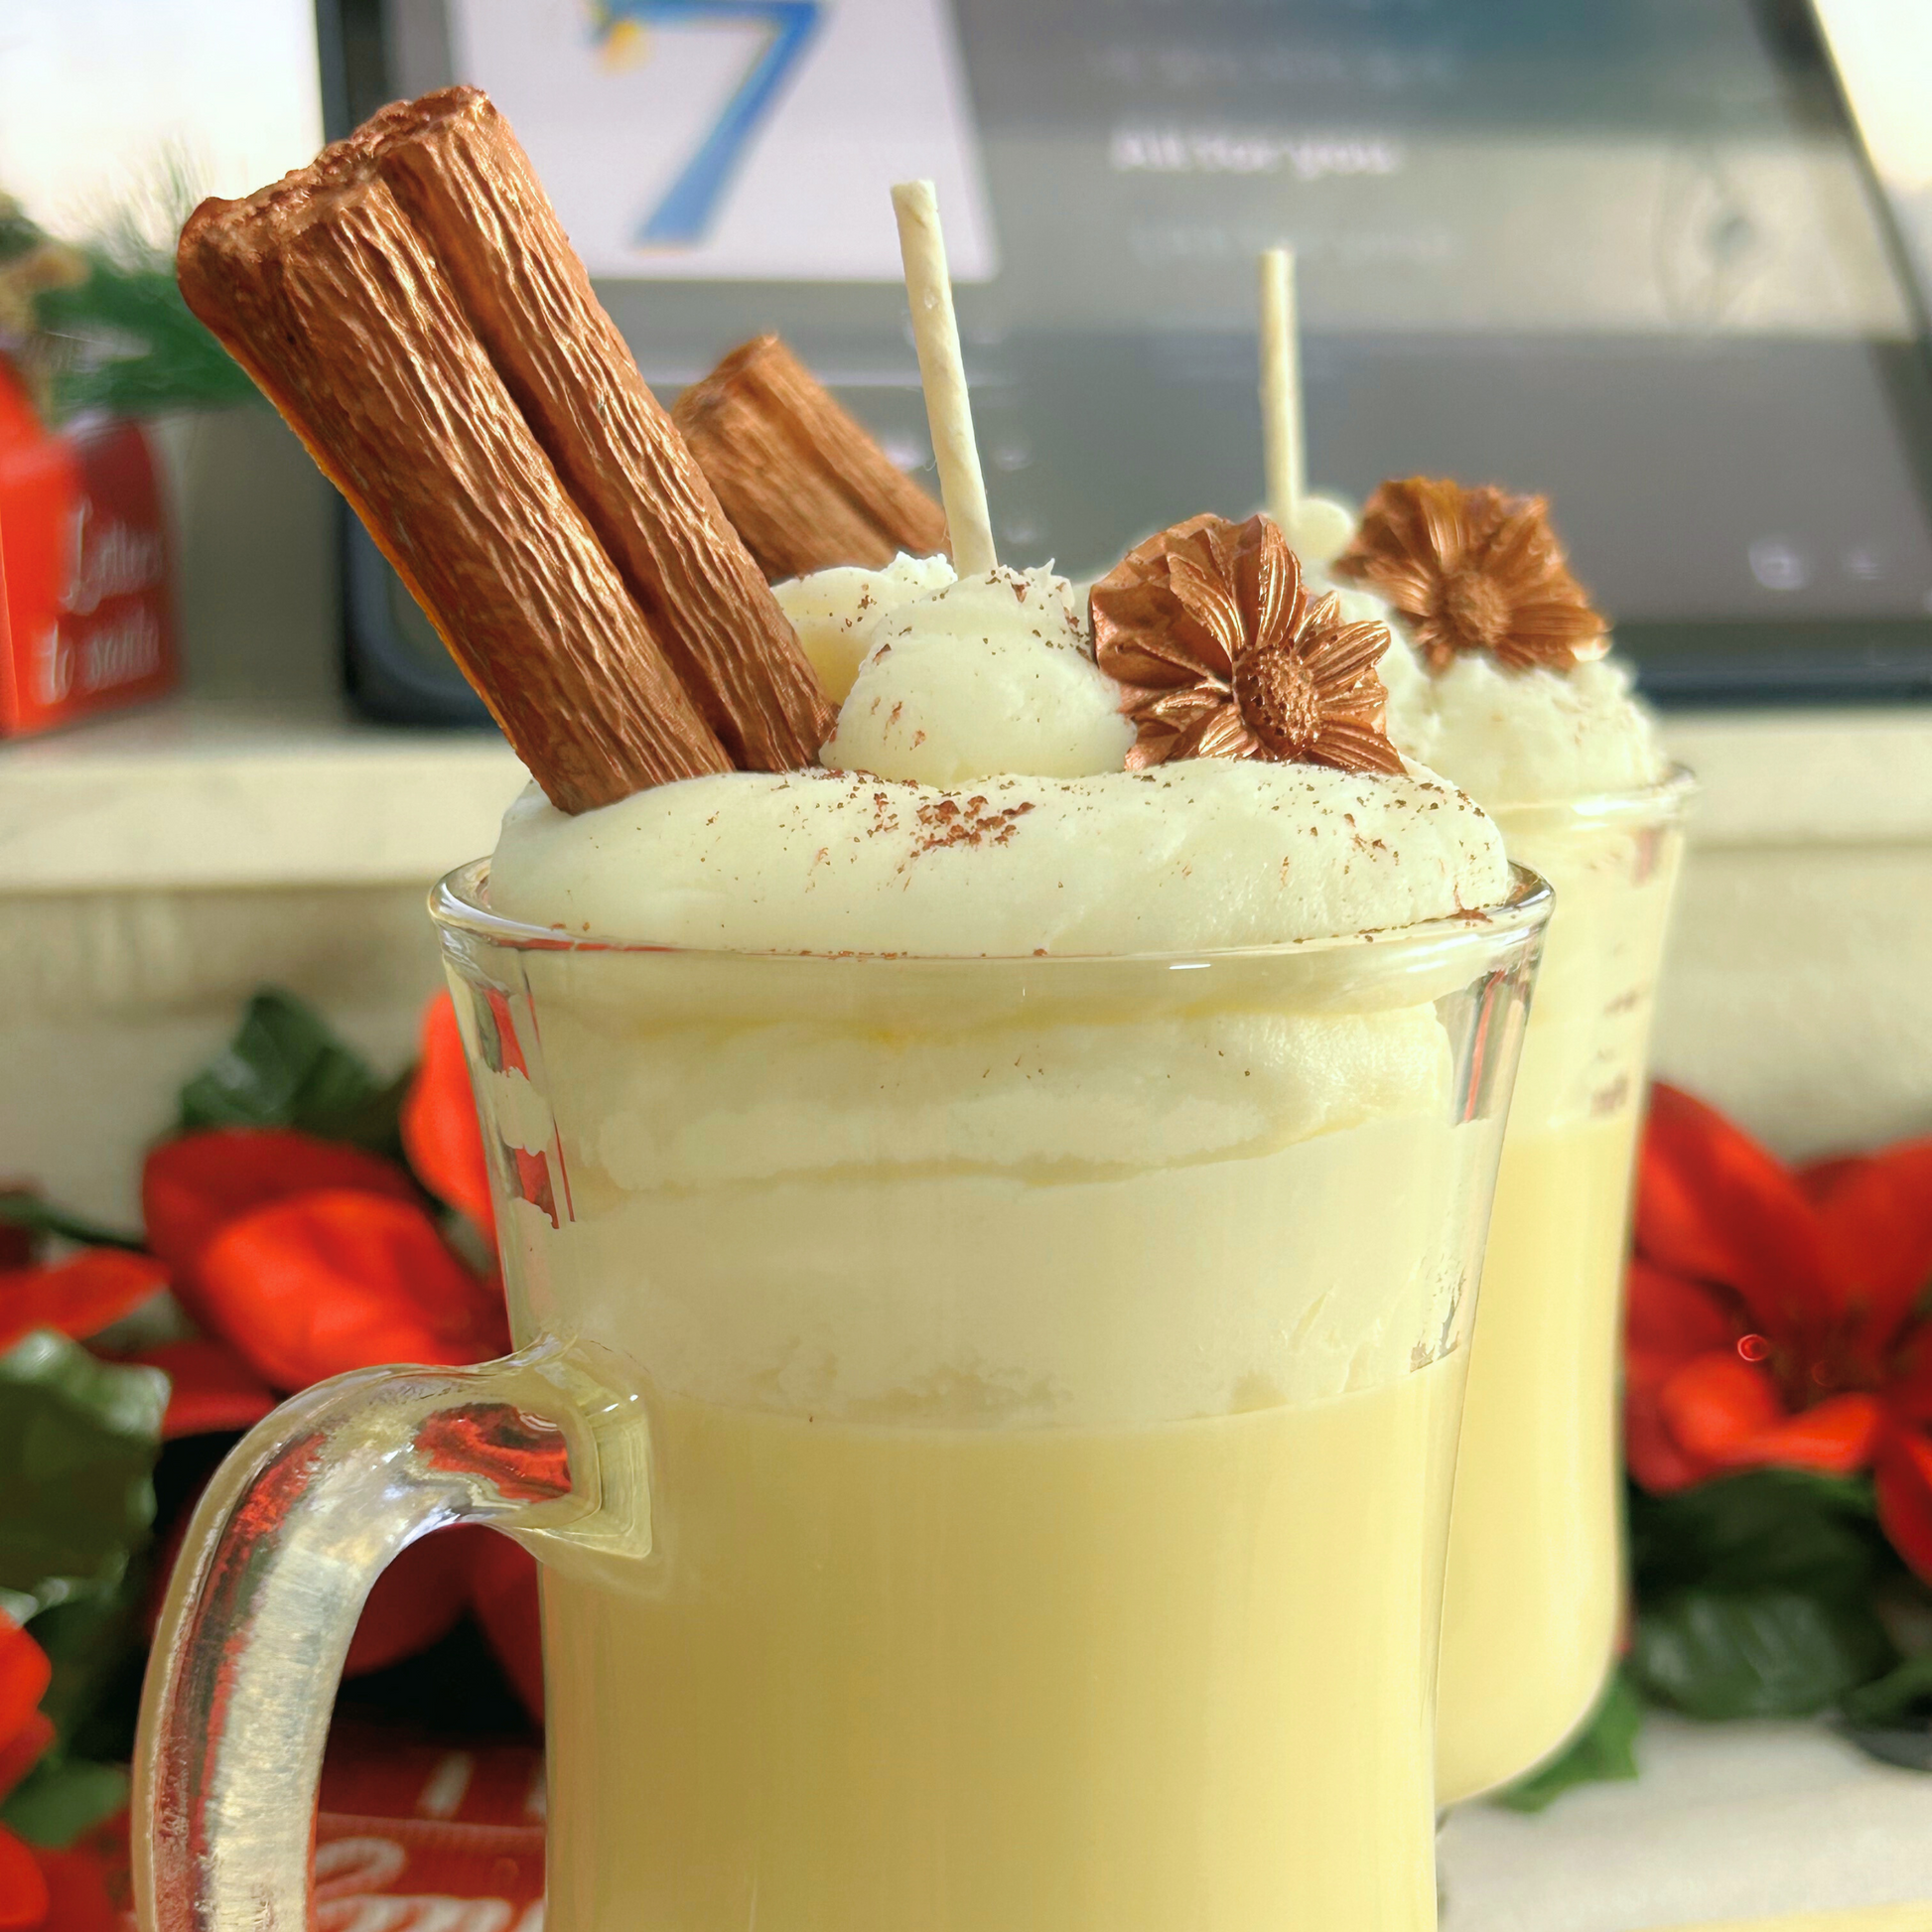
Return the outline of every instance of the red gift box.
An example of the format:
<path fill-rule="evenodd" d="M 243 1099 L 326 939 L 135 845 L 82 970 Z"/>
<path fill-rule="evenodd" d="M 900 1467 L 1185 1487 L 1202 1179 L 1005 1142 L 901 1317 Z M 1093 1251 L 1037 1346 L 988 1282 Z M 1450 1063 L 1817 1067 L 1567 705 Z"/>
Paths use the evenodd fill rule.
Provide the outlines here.
<path fill-rule="evenodd" d="M 16 375 L 0 360 L 0 737 L 34 733 L 165 692 L 178 680 L 171 607 L 170 545 L 155 467 L 146 435 L 135 422 L 85 418 L 55 434 L 44 429 Z"/>
<path fill-rule="evenodd" d="M 313 1932 L 542 1932 L 544 1883 L 544 1784 L 541 1746 L 513 1742 L 431 1743 L 400 1740 L 350 1725 L 333 1734 L 322 1779 L 315 1835 Z M 54 1896 L 53 1908 L 36 1932 L 136 1932 L 127 1813 L 122 1811 L 64 1852 L 34 1855 Z"/>

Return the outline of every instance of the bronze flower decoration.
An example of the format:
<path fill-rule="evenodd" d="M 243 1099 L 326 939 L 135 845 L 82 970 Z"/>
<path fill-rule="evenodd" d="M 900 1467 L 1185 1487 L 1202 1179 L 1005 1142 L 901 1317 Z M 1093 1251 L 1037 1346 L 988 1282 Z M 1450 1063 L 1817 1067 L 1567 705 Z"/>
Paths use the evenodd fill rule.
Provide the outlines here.
<path fill-rule="evenodd" d="M 1194 757 L 1262 759 L 1398 774 L 1406 767 L 1383 732 L 1385 692 L 1374 666 L 1391 639 L 1380 622 L 1346 622 L 1334 594 L 1311 604 L 1297 560 L 1275 522 L 1260 514 L 1241 524 L 1202 514 L 1146 540 L 1093 586 L 1090 599 L 1097 662 L 1123 686 L 1122 709 L 1140 728 L 1126 761 L 1130 770 Z"/>
<path fill-rule="evenodd" d="M 1566 669 L 1608 650 L 1607 623 L 1568 569 L 1566 552 L 1549 524 L 1545 499 L 1509 494 L 1489 484 L 1467 488 L 1451 481 L 1415 478 L 1381 483 L 1368 500 L 1352 542 L 1331 567 L 1336 576 L 1357 581 L 1388 601 L 1409 625 L 1415 645 L 1433 671 L 1442 671 L 1462 651 L 1487 650 L 1509 668 L 1549 667 Z"/>

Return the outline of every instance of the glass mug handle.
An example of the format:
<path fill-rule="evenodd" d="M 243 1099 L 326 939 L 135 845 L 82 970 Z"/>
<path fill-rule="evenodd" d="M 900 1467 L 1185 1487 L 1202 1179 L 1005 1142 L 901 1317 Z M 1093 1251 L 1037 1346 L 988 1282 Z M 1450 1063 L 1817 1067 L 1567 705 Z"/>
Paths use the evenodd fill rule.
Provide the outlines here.
<path fill-rule="evenodd" d="M 168 1590 L 142 1703 L 134 1790 L 136 1906 L 142 1932 L 308 1932 L 314 1814 L 333 1698 L 364 1598 L 381 1570 L 420 1535 L 449 1524 L 485 1522 L 538 1549 L 547 1561 L 603 1575 L 649 1553 L 647 1439 L 638 1396 L 602 1350 L 551 1342 L 473 1368 L 390 1368 L 351 1372 L 303 1392 L 256 1426 L 220 1466 L 196 1511 Z"/>

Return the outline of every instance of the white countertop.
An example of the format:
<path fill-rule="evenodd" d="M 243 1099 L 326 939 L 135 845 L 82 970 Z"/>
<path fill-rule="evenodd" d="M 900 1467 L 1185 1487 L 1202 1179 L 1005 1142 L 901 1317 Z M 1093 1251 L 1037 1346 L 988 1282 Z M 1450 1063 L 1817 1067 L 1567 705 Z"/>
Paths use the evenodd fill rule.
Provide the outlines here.
<path fill-rule="evenodd" d="M 363 724 L 332 705 L 277 709 L 185 696 L 136 713 L 0 748 L 0 894 L 422 882 L 493 846 L 498 816 L 525 778 L 520 764 L 492 732 L 416 730 Z M 1670 747 L 1704 781 L 1692 835 L 1703 846 L 1932 843 L 1932 708 L 1864 711 L 1677 714 L 1666 721 Z"/>
<path fill-rule="evenodd" d="M 1915 1932 L 1932 1932 L 1932 1774 L 1895 1769 L 1872 1760 L 1818 1725 L 1760 1722 L 1701 1725 L 1651 1712 L 1636 1747 L 1643 1774 L 1637 1781 L 1577 1786 L 1540 1814 L 1523 1815 L 1480 1804 L 1460 1808 L 1446 1825 L 1442 1846 L 1445 1932 L 1637 1932 L 1910 1901 L 1924 1905 L 1922 1917 L 1905 1917 Z"/>
<path fill-rule="evenodd" d="M 519 761 L 494 732 L 419 730 L 363 724 L 335 707 L 285 710 L 186 697 L 43 738 L 0 747 L 0 894 L 423 883 L 493 847 L 500 814 L 526 779 Z"/>

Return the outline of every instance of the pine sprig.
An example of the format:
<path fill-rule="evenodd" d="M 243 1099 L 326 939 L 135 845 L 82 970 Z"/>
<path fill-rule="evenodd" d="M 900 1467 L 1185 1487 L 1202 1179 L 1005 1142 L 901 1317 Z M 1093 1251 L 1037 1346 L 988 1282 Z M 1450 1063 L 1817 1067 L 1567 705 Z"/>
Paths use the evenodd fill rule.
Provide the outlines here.
<path fill-rule="evenodd" d="M 58 349 L 52 381 L 52 404 L 58 420 L 91 409 L 127 416 L 150 416 L 178 409 L 223 407 L 258 399 L 253 382 L 186 306 L 171 269 L 123 266 L 88 248 L 89 275 L 79 286 L 44 292 L 36 301 L 37 319 Z"/>

